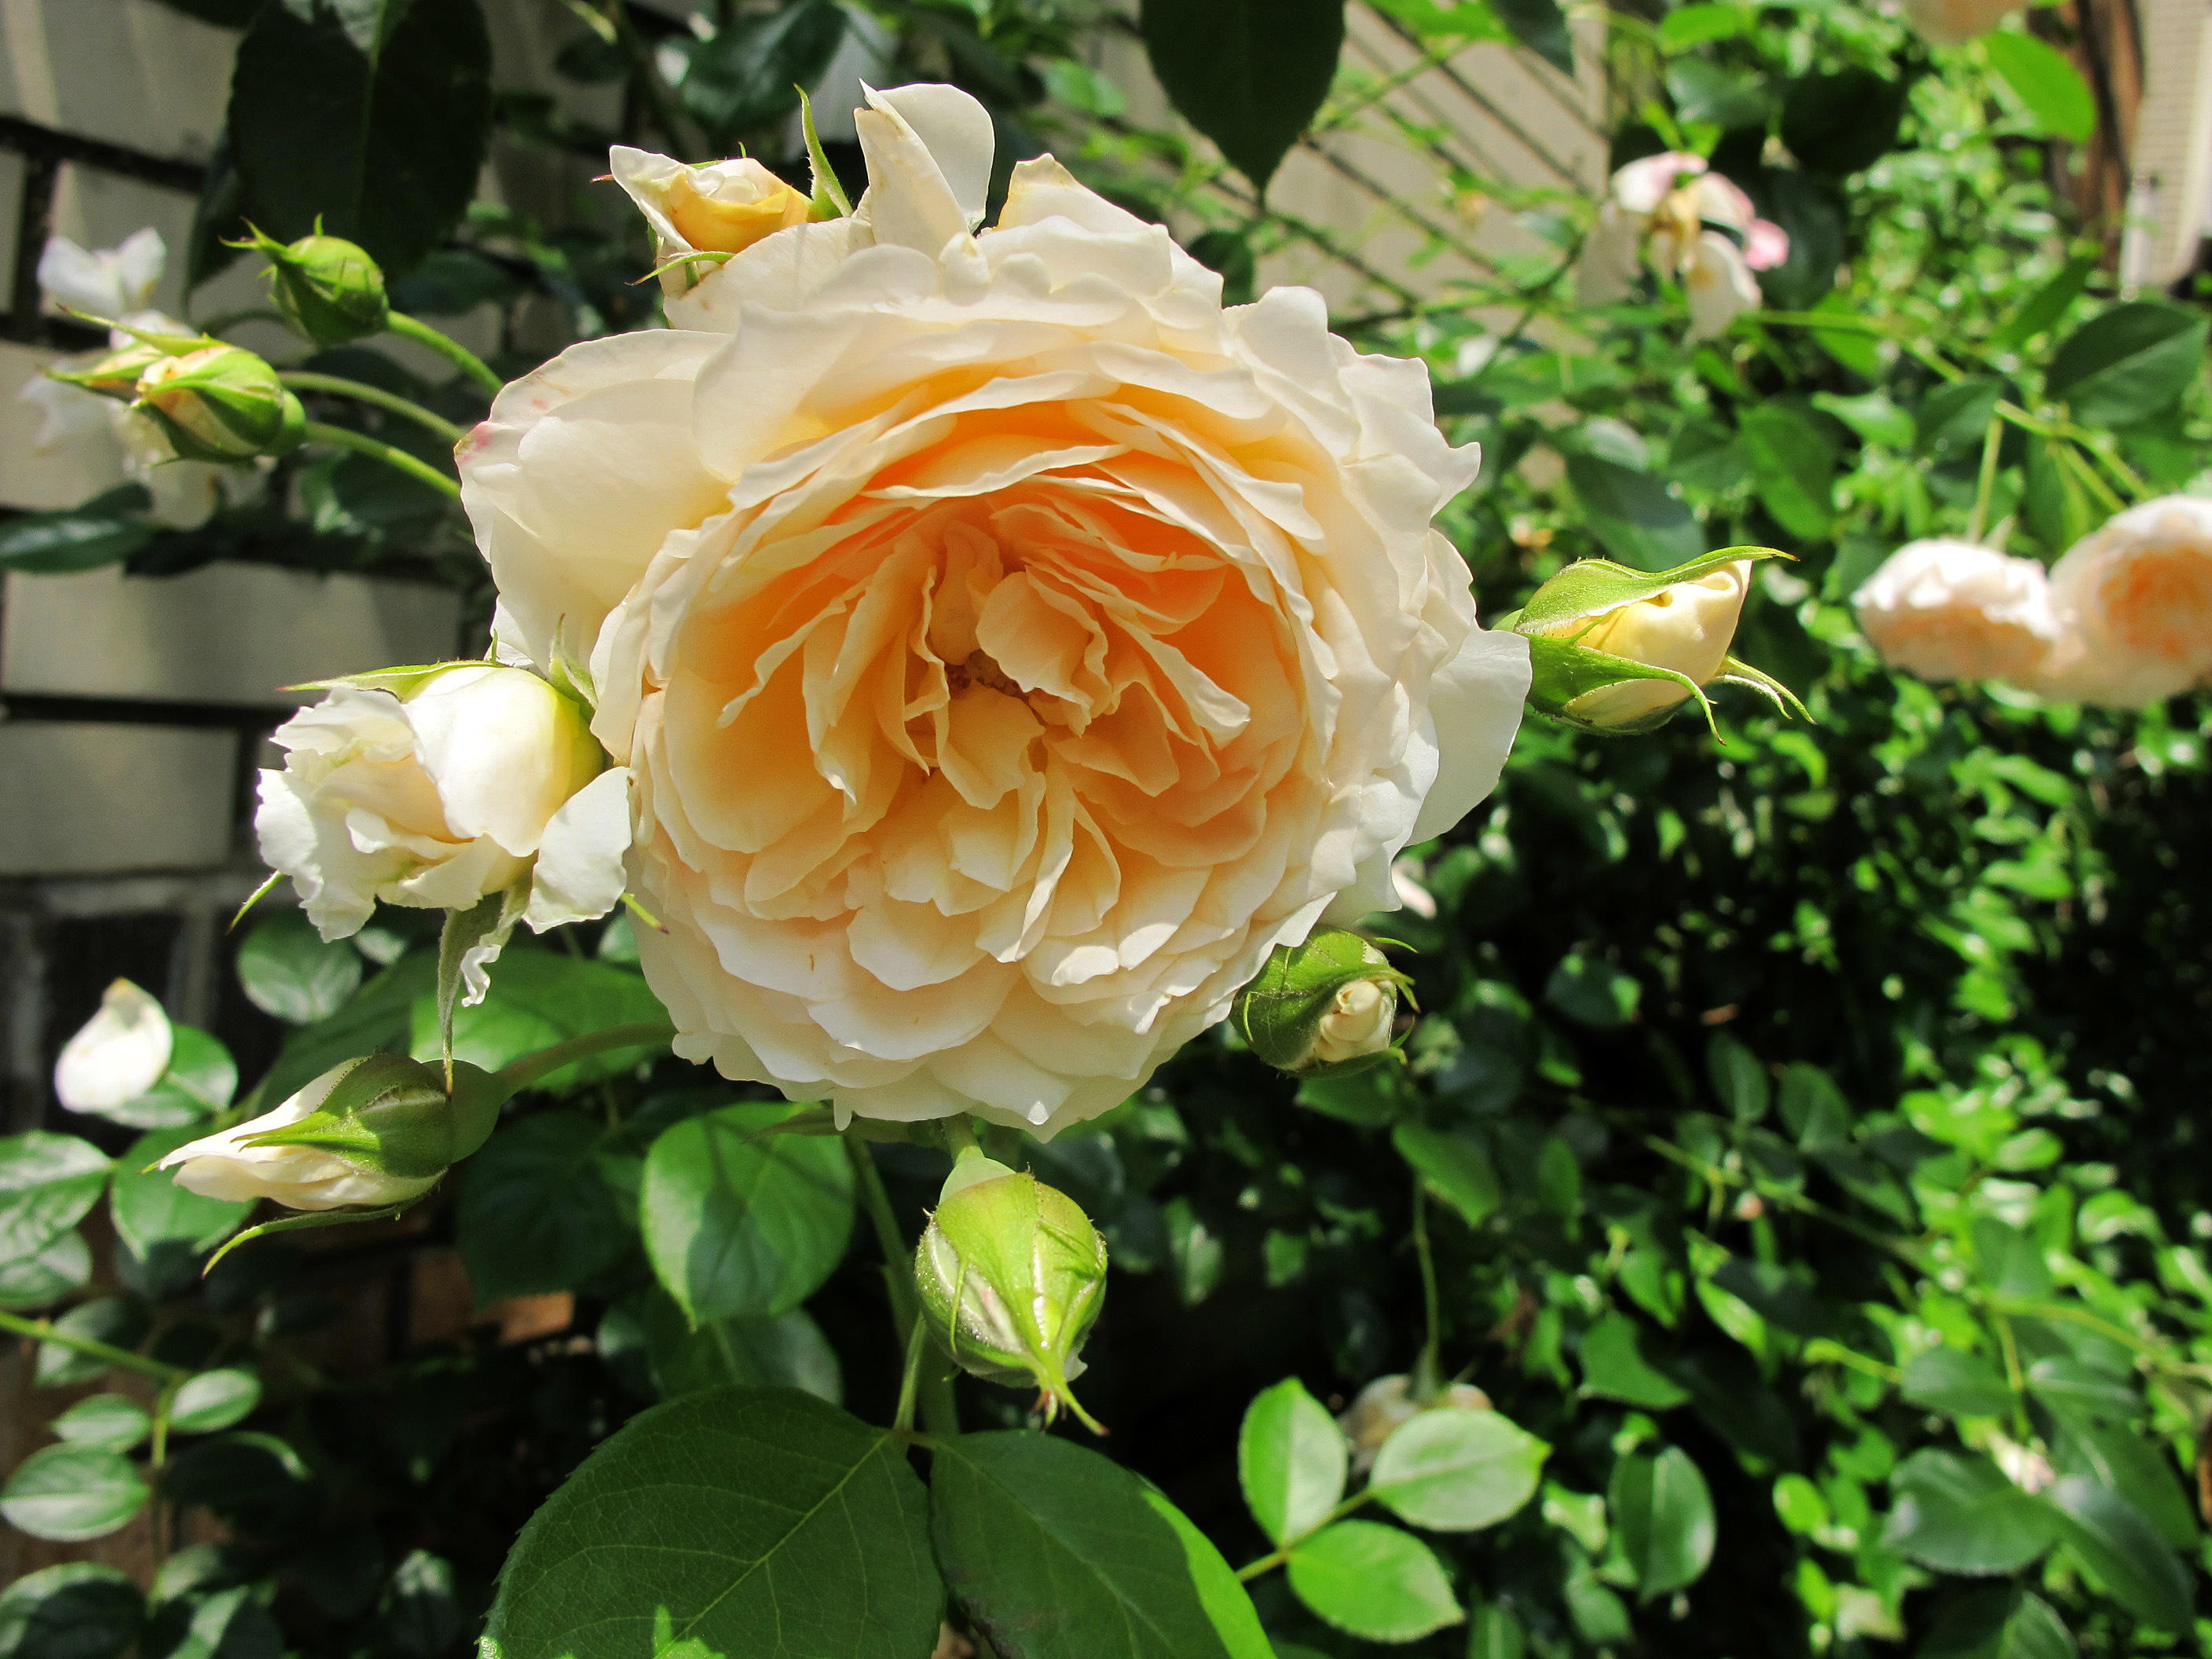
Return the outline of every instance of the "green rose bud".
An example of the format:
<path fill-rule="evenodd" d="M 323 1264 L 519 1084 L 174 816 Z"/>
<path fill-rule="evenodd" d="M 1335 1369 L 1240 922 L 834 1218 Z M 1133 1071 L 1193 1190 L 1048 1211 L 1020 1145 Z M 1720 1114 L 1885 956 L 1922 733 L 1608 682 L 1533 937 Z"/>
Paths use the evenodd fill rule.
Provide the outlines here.
<path fill-rule="evenodd" d="M 322 348 L 339 345 L 383 331 L 390 309 L 381 270 L 365 251 L 355 243 L 319 231 L 285 246 L 256 229 L 251 245 L 266 256 L 271 301 L 282 315 L 306 337 Z"/>
<path fill-rule="evenodd" d="M 972 1150 L 959 1158 L 916 1251 L 915 1271 L 925 1317 L 941 1345 L 972 1375 L 1012 1387 L 1036 1387 L 1048 1419 L 1064 1406 L 1096 1432 L 1104 1431 L 1073 1397 L 1068 1385 L 1084 1369 L 1078 1354 L 1103 1305 L 1108 1251 L 1091 1221 L 1071 1199 L 1025 1172 L 1015 1172 Z"/>
<path fill-rule="evenodd" d="M 343 1062 L 264 1115 L 179 1147 L 161 1159 L 161 1168 L 176 1168 L 179 1183 L 198 1194 L 234 1200 L 264 1197 L 300 1210 L 361 1209 L 408 1202 L 432 1188 L 452 1164 L 478 1149 L 493 1131 L 506 1091 L 474 1066 L 457 1066 L 454 1092 L 449 1098 L 440 1067 L 394 1054 L 374 1054 Z"/>
<path fill-rule="evenodd" d="M 1260 1059 L 1279 1069 L 1305 1077 L 1346 1075 L 1374 1066 L 1392 1052 L 1392 1032 L 1401 993 L 1410 994 L 1410 982 L 1370 941 L 1342 930 L 1322 927 L 1297 946 L 1278 946 L 1259 974 L 1238 995 L 1231 1016 L 1236 1029 Z"/>
<path fill-rule="evenodd" d="M 301 441 L 305 428 L 305 410 L 268 362 L 241 348 L 218 343 L 153 362 L 139 375 L 134 407 L 153 416 L 181 458 L 227 464 L 289 451 Z"/>

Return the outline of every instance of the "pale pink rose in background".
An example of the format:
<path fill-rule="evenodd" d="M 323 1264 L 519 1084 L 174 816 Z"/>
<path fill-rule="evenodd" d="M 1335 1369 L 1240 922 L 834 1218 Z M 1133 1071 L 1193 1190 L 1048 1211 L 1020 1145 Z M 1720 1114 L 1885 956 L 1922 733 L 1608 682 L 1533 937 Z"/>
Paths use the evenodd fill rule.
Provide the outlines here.
<path fill-rule="evenodd" d="M 1905 12 L 1913 29 L 1932 45 L 1955 46 L 1990 32 L 2011 13 L 2022 9 L 2026 0 L 1905 0 Z"/>
<path fill-rule="evenodd" d="M 2036 690 L 2054 698 L 2130 708 L 2163 700 L 2212 680 L 2212 500 L 2175 495 L 2154 500 L 2120 514 L 2069 550 L 2050 572 L 2051 599 L 2059 614 L 2063 637 Z"/>
<path fill-rule="evenodd" d="M 583 343 L 506 392 L 462 453 L 465 495 L 516 641 L 544 665 L 560 649 L 587 650 L 600 701 L 593 730 L 635 779 L 635 892 L 667 931 L 639 930 L 641 964 L 678 1028 L 678 1053 L 863 1116 L 919 1120 L 970 1110 L 1047 1133 L 1120 1103 L 1184 1041 L 1219 1019 L 1277 943 L 1302 940 L 1318 921 L 1391 907 L 1393 855 L 1450 825 L 1492 788 L 1518 721 L 1528 674 L 1525 641 L 1477 627 L 1465 563 L 1430 521 L 1474 477 L 1477 459 L 1437 434 L 1420 365 L 1360 356 L 1330 333 L 1319 295 L 1291 289 L 1224 312 L 1218 276 L 1044 157 L 1018 165 L 998 227 L 979 234 L 993 142 L 988 115 L 964 93 L 925 85 L 873 95 L 857 118 L 872 185 L 852 218 L 781 229 L 712 271 L 685 297 L 705 331 L 653 331 Z"/>
<path fill-rule="evenodd" d="M 1686 152 L 1666 152 L 1628 163 L 1616 172 L 1576 269 L 1577 299 L 1583 305 L 1614 304 L 1632 293 L 1641 263 L 1684 285 L 1692 322 L 1687 337 L 1693 342 L 1723 334 L 1736 317 L 1758 307 L 1762 297 L 1753 272 L 1778 266 L 1789 258 L 1789 237 L 1779 226 L 1759 217 L 1751 199 L 1734 183 L 1710 170 L 1704 158 Z"/>
<path fill-rule="evenodd" d="M 1887 665 L 1932 681 L 1994 679 L 2024 687 L 2033 684 L 2050 660 L 2059 631 L 2045 571 L 2040 563 L 1960 540 L 1937 538 L 1912 542 L 1894 552 L 1855 593 L 1852 602 L 1863 630 Z"/>

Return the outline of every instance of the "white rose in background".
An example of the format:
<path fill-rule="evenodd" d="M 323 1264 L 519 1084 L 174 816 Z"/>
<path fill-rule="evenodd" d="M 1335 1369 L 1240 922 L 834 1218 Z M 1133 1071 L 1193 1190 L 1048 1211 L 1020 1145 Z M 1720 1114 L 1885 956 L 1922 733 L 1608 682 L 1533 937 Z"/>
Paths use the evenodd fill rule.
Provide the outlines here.
<path fill-rule="evenodd" d="M 605 914 L 622 896 L 629 825 L 626 773 L 608 769 L 580 706 L 530 671 L 490 664 L 460 664 L 363 676 L 334 684 L 325 699 L 280 726 L 272 739 L 289 752 L 283 769 L 261 771 L 256 829 L 264 860 L 294 880 L 306 913 L 325 940 L 350 935 L 367 921 L 376 902 L 465 910 L 492 894 L 512 897 L 497 929 L 470 953 L 465 966 L 470 1002 L 482 998 L 487 965 L 519 917 L 537 930 Z"/>
<path fill-rule="evenodd" d="M 2010 14 L 2021 9 L 2026 0 L 1905 0 L 1905 12 L 1912 27 L 1925 40 L 1935 46 L 1955 46 L 1991 32 Z"/>
<path fill-rule="evenodd" d="M 1962 541 L 1939 538 L 1912 542 L 1893 552 L 1851 599 L 1861 628 L 1887 664 L 1929 680 L 1994 679 L 2024 687 L 2033 684 L 2045 670 L 2059 635 L 2046 573 L 2041 564 Z"/>
<path fill-rule="evenodd" d="M 33 447 L 41 455 L 74 454 L 84 465 L 147 488 L 152 519 L 172 528 L 196 528 L 228 501 L 248 500 L 262 485 L 257 468 L 180 460 L 155 422 L 125 403 L 42 374 L 29 379 L 18 395 L 40 412 L 40 428 Z M 191 334 L 189 326 L 148 307 L 166 263 L 166 247 L 157 231 L 145 228 L 112 250 L 87 251 L 65 237 L 51 237 L 41 255 L 37 274 L 47 311 L 59 313 L 64 308 L 160 333 Z M 70 371 L 88 368 L 109 354 L 94 351 L 61 358 L 52 367 Z M 134 337 L 119 328 L 110 332 L 111 350 L 129 346 Z"/>
<path fill-rule="evenodd" d="M 667 928 L 639 935 L 645 972 L 678 1026 L 678 1053 L 864 1116 L 915 1120 L 971 1110 L 1048 1133 L 1117 1104 L 1184 1041 L 1219 1018 L 1278 942 L 1301 940 L 1326 912 L 1352 917 L 1390 904 L 1393 854 L 1448 827 L 1492 788 L 1518 721 L 1528 673 L 1525 641 L 1477 627 L 1465 564 L 1430 522 L 1477 467 L 1437 433 L 1421 366 L 1360 356 L 1329 334 L 1320 296 L 1295 289 L 1224 312 L 1217 276 L 1043 157 L 1018 165 L 999 226 L 975 236 L 991 167 L 990 118 L 964 93 L 928 85 L 873 95 L 858 121 L 872 186 L 852 217 L 777 230 L 703 277 L 683 313 L 712 331 L 659 331 L 582 343 L 507 391 L 462 450 L 463 495 L 498 583 L 507 625 L 538 663 L 589 648 L 601 739 L 635 779 L 638 896 Z"/>
<path fill-rule="evenodd" d="M 1686 152 L 1665 152 L 1626 164 L 1616 172 L 1577 267 L 1577 298 L 1583 306 L 1610 305 L 1628 297 L 1642 264 L 1683 284 L 1691 314 L 1691 341 L 1717 337 L 1739 315 L 1759 307 L 1761 297 L 1753 272 L 1778 266 L 1789 258 L 1789 238 L 1780 227 L 1759 217 L 1748 197 L 1731 181 L 1710 171 L 1705 158 Z"/>
<path fill-rule="evenodd" d="M 53 1079 L 56 1097 L 65 1109 L 78 1112 L 102 1113 L 138 1098 L 154 1089 L 168 1068 L 174 1048 L 172 1024 L 158 1000 L 131 981 L 118 977 L 107 988 L 94 1017 L 68 1040 L 57 1060 Z"/>
<path fill-rule="evenodd" d="M 2050 572 L 2051 599 L 2058 613 L 2061 638 L 2034 690 L 2051 697 L 2128 708 L 2160 701 L 2212 680 L 2212 500 L 2173 495 L 2144 503 L 2118 514 L 2071 548 Z"/>
<path fill-rule="evenodd" d="M 1740 560 L 1613 609 L 1540 629 L 1541 634 L 1644 665 L 1673 671 L 1702 687 L 1722 674 L 1748 592 L 1750 562 Z M 1689 699 L 1692 691 L 1674 679 L 1627 679 L 1582 693 L 1566 703 L 1560 712 L 1597 726 L 1615 727 L 1634 725 Z"/>

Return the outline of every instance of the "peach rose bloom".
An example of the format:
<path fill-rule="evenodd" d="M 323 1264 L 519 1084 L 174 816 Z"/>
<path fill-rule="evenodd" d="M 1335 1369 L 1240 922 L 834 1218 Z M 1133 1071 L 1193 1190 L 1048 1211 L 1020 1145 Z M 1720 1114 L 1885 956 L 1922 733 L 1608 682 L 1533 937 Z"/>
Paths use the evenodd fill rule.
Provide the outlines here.
<path fill-rule="evenodd" d="M 2029 687 L 2044 671 L 2057 638 L 2057 624 L 2045 569 L 2037 561 L 2011 556 L 1968 542 L 1939 538 L 1912 542 L 1894 552 L 1856 592 L 1852 602 L 1863 630 L 1887 665 L 1932 681 L 1994 679 Z"/>
<path fill-rule="evenodd" d="M 639 930 L 642 967 L 678 1028 L 678 1053 L 855 1115 L 913 1121 L 970 1110 L 1046 1133 L 1117 1104 L 1183 1042 L 1219 1019 L 1277 943 L 1302 940 L 1318 921 L 1389 907 L 1395 854 L 1453 823 L 1495 784 L 1529 675 L 1524 641 L 1477 627 L 1466 565 L 1430 521 L 1475 475 L 1477 458 L 1439 436 L 1420 365 L 1362 356 L 1328 333 L 1320 296 L 1292 289 L 1224 311 L 1218 277 L 1043 156 L 1018 166 L 998 226 L 979 234 L 993 148 L 988 113 L 956 88 L 921 85 L 872 95 L 857 120 L 872 185 L 852 217 L 779 229 L 713 270 L 684 296 L 687 327 L 584 343 L 507 391 L 462 449 L 465 498 L 500 589 L 506 631 L 539 663 L 587 653 L 599 700 L 593 730 L 635 779 L 634 892 L 666 931 Z"/>
<path fill-rule="evenodd" d="M 2130 708 L 2163 700 L 2212 680 L 2212 500 L 2175 495 L 2154 500 L 2120 514 L 2070 550 L 2051 571 L 2051 598 L 2061 616 L 2063 638 L 2038 690 L 2053 697 Z"/>

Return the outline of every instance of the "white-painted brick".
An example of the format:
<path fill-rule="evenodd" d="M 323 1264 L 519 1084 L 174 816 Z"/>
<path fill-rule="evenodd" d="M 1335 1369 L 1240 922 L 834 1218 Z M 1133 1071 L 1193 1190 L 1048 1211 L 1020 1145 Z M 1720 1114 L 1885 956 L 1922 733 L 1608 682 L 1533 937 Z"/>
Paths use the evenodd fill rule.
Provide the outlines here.
<path fill-rule="evenodd" d="M 443 659 L 459 649 L 459 601 L 443 587 L 346 575 L 321 576 L 257 565 L 220 563 L 167 579 L 127 577 L 113 568 L 68 575 L 8 577 L 0 622 L 0 692 L 263 706 L 289 702 L 278 687 L 381 666 Z"/>
<path fill-rule="evenodd" d="M 0 109 L 43 125 L 167 157 L 204 160 L 223 127 L 236 33 L 200 22 L 156 0 L 0 0 Z"/>
<path fill-rule="evenodd" d="M 15 876 L 211 866 L 224 864 L 231 850 L 236 736 L 229 731 L 136 725 L 17 720 L 0 723 L 0 875 Z"/>

